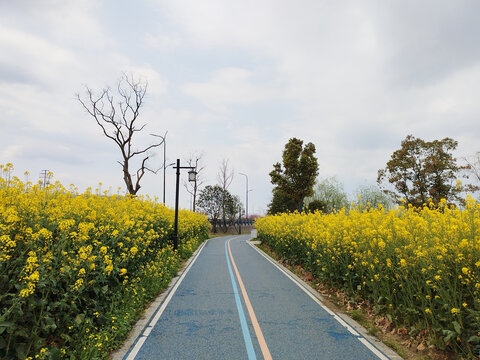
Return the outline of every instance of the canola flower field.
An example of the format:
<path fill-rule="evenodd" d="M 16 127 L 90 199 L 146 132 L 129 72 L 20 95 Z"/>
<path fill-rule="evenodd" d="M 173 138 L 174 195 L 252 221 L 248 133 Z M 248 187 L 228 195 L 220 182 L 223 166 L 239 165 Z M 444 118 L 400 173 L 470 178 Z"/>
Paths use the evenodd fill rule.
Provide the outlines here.
<path fill-rule="evenodd" d="M 480 203 L 468 197 L 465 209 L 449 208 L 444 201 L 436 209 L 431 203 L 420 210 L 403 206 L 387 211 L 382 208 L 344 210 L 331 214 L 316 213 L 312 214 L 299 213 L 283 214 L 258 219 L 255 224 L 259 238 L 281 257 L 310 271 L 322 282 L 333 288 L 340 288 L 353 299 L 366 301 L 373 305 L 377 313 L 389 317 L 398 326 L 407 326 L 413 333 L 422 331 L 428 334 L 427 344 L 452 350 L 462 357 L 473 358 L 480 355 Z"/>
<path fill-rule="evenodd" d="M 210 226 L 206 216 L 182 210 L 179 215 L 179 250 L 174 252 L 169 242 L 173 229 L 174 211 L 149 199 L 87 192 L 79 195 L 75 189 L 68 190 L 58 183 L 44 188 L 14 179 L 0 179 L 0 359 L 106 359 L 110 350 L 119 346 L 147 303 L 155 298 L 177 272 L 183 259 L 188 258 L 201 242 L 208 237 Z"/>

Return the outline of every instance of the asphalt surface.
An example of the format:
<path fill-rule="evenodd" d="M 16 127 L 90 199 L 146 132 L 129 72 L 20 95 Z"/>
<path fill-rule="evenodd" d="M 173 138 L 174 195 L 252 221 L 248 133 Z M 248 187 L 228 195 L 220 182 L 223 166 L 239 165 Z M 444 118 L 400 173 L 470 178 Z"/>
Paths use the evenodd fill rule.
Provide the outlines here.
<path fill-rule="evenodd" d="M 185 274 L 166 299 L 162 309 L 156 315 L 157 320 L 150 323 L 154 327 L 149 327 L 125 356 L 127 360 L 182 359 L 267 359 L 266 351 L 275 359 L 388 359 L 354 330 L 338 321 L 338 317 L 320 305 L 294 282 L 250 245 L 246 243 L 248 236 L 228 236 L 209 240 Z M 242 282 L 262 334 L 268 349 L 262 349 L 255 324 L 240 285 Z M 228 255 L 228 241 L 233 259 Z M 241 278 L 235 273 L 235 266 Z"/>

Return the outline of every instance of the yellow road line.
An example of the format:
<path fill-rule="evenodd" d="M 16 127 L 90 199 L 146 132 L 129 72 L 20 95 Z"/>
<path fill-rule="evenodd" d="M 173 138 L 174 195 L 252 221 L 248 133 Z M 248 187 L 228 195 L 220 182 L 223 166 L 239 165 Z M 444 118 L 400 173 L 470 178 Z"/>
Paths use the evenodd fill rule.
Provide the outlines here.
<path fill-rule="evenodd" d="M 269 350 L 260 327 L 255 314 L 247 293 L 241 277 L 236 266 L 230 247 L 230 240 L 228 240 L 227 246 L 232 265 L 234 269 L 238 282 L 240 288 L 252 323 L 260 348 L 261 348 L 262 354 L 265 360 L 271 360 L 272 358 Z"/>

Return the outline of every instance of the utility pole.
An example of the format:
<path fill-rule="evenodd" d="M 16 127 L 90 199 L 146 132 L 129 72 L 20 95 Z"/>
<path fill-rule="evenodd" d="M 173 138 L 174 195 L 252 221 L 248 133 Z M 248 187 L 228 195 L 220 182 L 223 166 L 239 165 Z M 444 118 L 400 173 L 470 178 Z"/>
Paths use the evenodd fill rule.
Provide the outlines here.
<path fill-rule="evenodd" d="M 164 157 L 163 162 L 163 203 L 165 206 L 165 191 L 166 173 L 166 136 L 168 132 L 167 130 L 163 138 L 163 145 L 164 150 L 163 153 Z"/>
<path fill-rule="evenodd" d="M 49 184 L 48 179 L 48 173 L 51 171 L 47 170 L 42 170 L 40 174 L 40 180 L 42 180 L 42 188 L 44 188 Z"/>
<path fill-rule="evenodd" d="M 161 138 L 163 143 L 163 203 L 165 206 L 165 190 L 166 172 L 166 168 L 171 165 L 174 165 L 174 163 L 169 165 L 166 165 L 166 137 L 168 133 L 168 131 L 166 131 L 164 135 L 164 136 L 154 134 L 150 134 L 150 135 Z M 161 168 L 154 172 L 156 174 Z M 161 145 L 161 143 L 158 144 Z"/>
<path fill-rule="evenodd" d="M 248 177 L 247 175 L 243 173 L 238 173 L 241 175 L 245 176 L 246 180 L 246 219 L 248 222 L 248 191 L 249 193 L 248 184 Z"/>

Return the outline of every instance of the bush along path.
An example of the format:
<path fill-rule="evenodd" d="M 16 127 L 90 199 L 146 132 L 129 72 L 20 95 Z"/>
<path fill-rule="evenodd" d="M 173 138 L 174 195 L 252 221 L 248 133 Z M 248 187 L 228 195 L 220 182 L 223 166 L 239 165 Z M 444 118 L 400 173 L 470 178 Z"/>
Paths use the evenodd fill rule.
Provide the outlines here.
<path fill-rule="evenodd" d="M 480 204 L 467 197 L 465 209 L 449 208 L 444 201 L 438 209 L 431 203 L 420 209 L 400 207 L 389 211 L 382 209 L 354 209 L 347 213 L 343 210 L 337 213 L 327 215 L 319 213 L 312 214 L 294 213 L 266 217 L 255 222 L 259 238 L 279 256 L 292 264 L 301 266 L 314 275 L 316 279 L 330 287 L 340 289 L 353 301 L 366 301 L 373 306 L 377 314 L 389 319 L 398 327 L 408 327 L 411 335 L 417 337 L 421 348 L 433 347 L 454 352 L 459 358 L 476 359 L 480 356 Z"/>
<path fill-rule="evenodd" d="M 42 189 L 29 183 L 25 184 L 15 178 L 7 181 L 0 179 L 0 359 L 106 359 L 110 350 L 120 345 L 148 302 L 155 298 L 177 272 L 182 261 L 190 256 L 200 243 L 207 238 L 210 225 L 205 216 L 185 211 L 180 211 L 179 238 L 179 250 L 175 253 L 169 243 L 173 227 L 173 211 L 149 199 L 88 192 L 79 195 L 74 189 L 68 190 L 58 183 Z"/>

